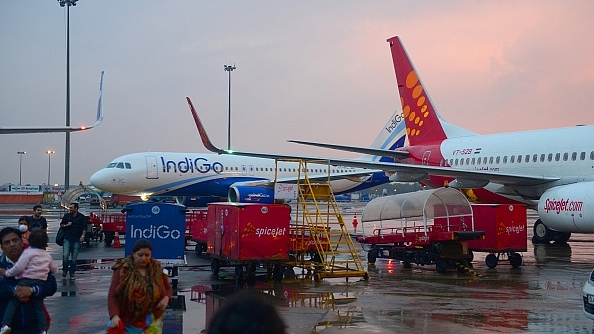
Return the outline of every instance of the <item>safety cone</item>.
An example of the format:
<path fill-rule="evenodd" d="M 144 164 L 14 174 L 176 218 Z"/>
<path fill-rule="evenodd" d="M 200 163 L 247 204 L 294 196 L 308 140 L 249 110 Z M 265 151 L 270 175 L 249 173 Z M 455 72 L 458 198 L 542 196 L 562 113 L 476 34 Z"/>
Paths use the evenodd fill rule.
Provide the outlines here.
<path fill-rule="evenodd" d="M 356 214 L 355 212 L 354 217 L 352 223 L 352 224 L 354 228 L 354 229 L 355 234 L 357 229 L 358 223 Z"/>
<path fill-rule="evenodd" d="M 121 243 L 120 242 L 119 234 L 120 233 L 116 232 L 114 237 L 114 241 L 112 247 L 113 248 L 118 248 L 122 247 Z"/>

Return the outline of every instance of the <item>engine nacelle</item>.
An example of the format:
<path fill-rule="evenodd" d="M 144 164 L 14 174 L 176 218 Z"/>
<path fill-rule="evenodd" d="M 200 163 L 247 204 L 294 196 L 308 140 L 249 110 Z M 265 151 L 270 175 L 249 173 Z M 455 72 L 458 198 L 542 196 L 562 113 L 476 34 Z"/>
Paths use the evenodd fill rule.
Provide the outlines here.
<path fill-rule="evenodd" d="M 270 204 L 274 203 L 274 188 L 262 186 L 234 185 L 229 188 L 228 197 L 228 201 L 235 203 L 253 203 Z"/>
<path fill-rule="evenodd" d="M 544 192 L 539 201 L 538 208 L 539 217 L 544 225 L 553 230 L 569 233 L 594 233 L 594 182 L 581 182 L 572 184 L 554 187 Z"/>

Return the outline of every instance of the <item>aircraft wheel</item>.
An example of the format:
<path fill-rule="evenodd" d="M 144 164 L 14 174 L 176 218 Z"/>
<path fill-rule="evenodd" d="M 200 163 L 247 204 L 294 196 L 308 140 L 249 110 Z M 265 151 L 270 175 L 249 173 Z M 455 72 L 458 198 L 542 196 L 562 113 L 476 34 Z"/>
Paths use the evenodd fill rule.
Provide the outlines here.
<path fill-rule="evenodd" d="M 565 243 L 570 239 L 571 235 L 571 233 L 567 233 L 554 231 L 552 234 L 552 241 L 559 243 Z"/>
<path fill-rule="evenodd" d="M 490 268 L 494 268 L 497 266 L 498 262 L 498 258 L 494 254 L 490 254 L 486 256 L 485 261 L 486 265 Z"/>
<path fill-rule="evenodd" d="M 551 240 L 552 235 L 552 231 L 547 227 L 544 225 L 540 219 L 538 219 L 535 223 L 533 229 L 533 240 L 532 238 L 533 243 L 549 243 Z"/>
<path fill-rule="evenodd" d="M 517 268 L 518 267 L 522 264 L 523 260 L 520 254 L 514 252 L 514 253 L 511 254 L 509 261 L 513 268 Z"/>

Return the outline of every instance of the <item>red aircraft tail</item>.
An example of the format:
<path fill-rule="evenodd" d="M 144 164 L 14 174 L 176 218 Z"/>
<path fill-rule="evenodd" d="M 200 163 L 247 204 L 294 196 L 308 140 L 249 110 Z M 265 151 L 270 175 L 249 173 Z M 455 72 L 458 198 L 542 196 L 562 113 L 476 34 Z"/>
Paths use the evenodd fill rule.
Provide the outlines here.
<path fill-rule="evenodd" d="M 447 138 L 443 125 L 442 120 L 437 113 L 406 52 L 398 36 L 388 39 L 391 50 L 393 61 L 406 127 L 408 140 L 411 146 L 440 142 Z"/>

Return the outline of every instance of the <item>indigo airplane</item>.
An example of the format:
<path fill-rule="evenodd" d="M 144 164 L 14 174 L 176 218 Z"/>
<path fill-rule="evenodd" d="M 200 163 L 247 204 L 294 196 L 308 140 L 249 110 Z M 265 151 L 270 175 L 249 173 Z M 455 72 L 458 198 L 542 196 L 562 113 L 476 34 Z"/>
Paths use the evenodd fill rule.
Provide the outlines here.
<path fill-rule="evenodd" d="M 97 111 L 97 115 L 96 120 L 92 125 L 88 126 L 80 126 L 76 127 L 68 126 L 64 127 L 54 126 L 49 127 L 47 126 L 0 126 L 0 134 L 12 134 L 35 133 L 45 133 L 74 132 L 87 130 L 91 129 L 95 127 L 101 123 L 103 119 L 103 77 L 104 73 L 102 70 L 101 75 L 100 84 L 100 88 Z"/>
<path fill-rule="evenodd" d="M 295 184 L 303 173 L 299 173 L 299 163 L 292 161 L 281 161 L 277 162 L 273 159 L 267 159 L 207 153 L 144 152 L 129 154 L 116 158 L 105 167 L 92 175 L 89 182 L 98 189 L 118 194 L 138 195 L 144 198 L 154 196 L 225 197 L 234 202 L 270 202 L 274 200 L 274 183 Z M 315 163 L 307 163 L 305 168 L 309 180 L 330 180 L 333 193 L 338 194 L 362 190 L 388 182 L 388 177 L 383 171 L 360 168 L 328 165 L 322 157 Z M 396 111 L 383 128 L 370 148 L 381 150 L 392 150 L 403 146 L 405 139 L 405 127 L 401 111 Z M 383 161 L 381 156 L 365 154 L 358 158 L 362 161 Z M 195 116 L 195 111 L 188 97 L 189 104 Z M 201 136 L 207 137 L 206 132 L 202 131 Z"/>
<path fill-rule="evenodd" d="M 399 182 L 418 182 L 431 187 L 448 186 L 459 189 L 473 202 L 502 204 L 522 203 L 538 212 L 539 218 L 533 225 L 533 243 L 543 243 L 553 241 L 566 242 L 573 233 L 594 233 L 594 126 L 580 126 L 520 132 L 480 135 L 447 122 L 438 114 L 398 36 L 388 39 L 392 55 L 409 145 L 395 150 L 388 150 L 292 140 L 296 143 L 386 157 L 392 157 L 391 162 L 384 159 L 375 160 L 325 159 L 328 164 L 380 170 L 388 172 L 390 181 Z M 205 141 L 199 120 L 193 110 L 195 120 L 205 146 L 210 150 L 219 154 L 228 154 L 251 157 L 307 160 L 309 157 L 222 150 Z"/>

